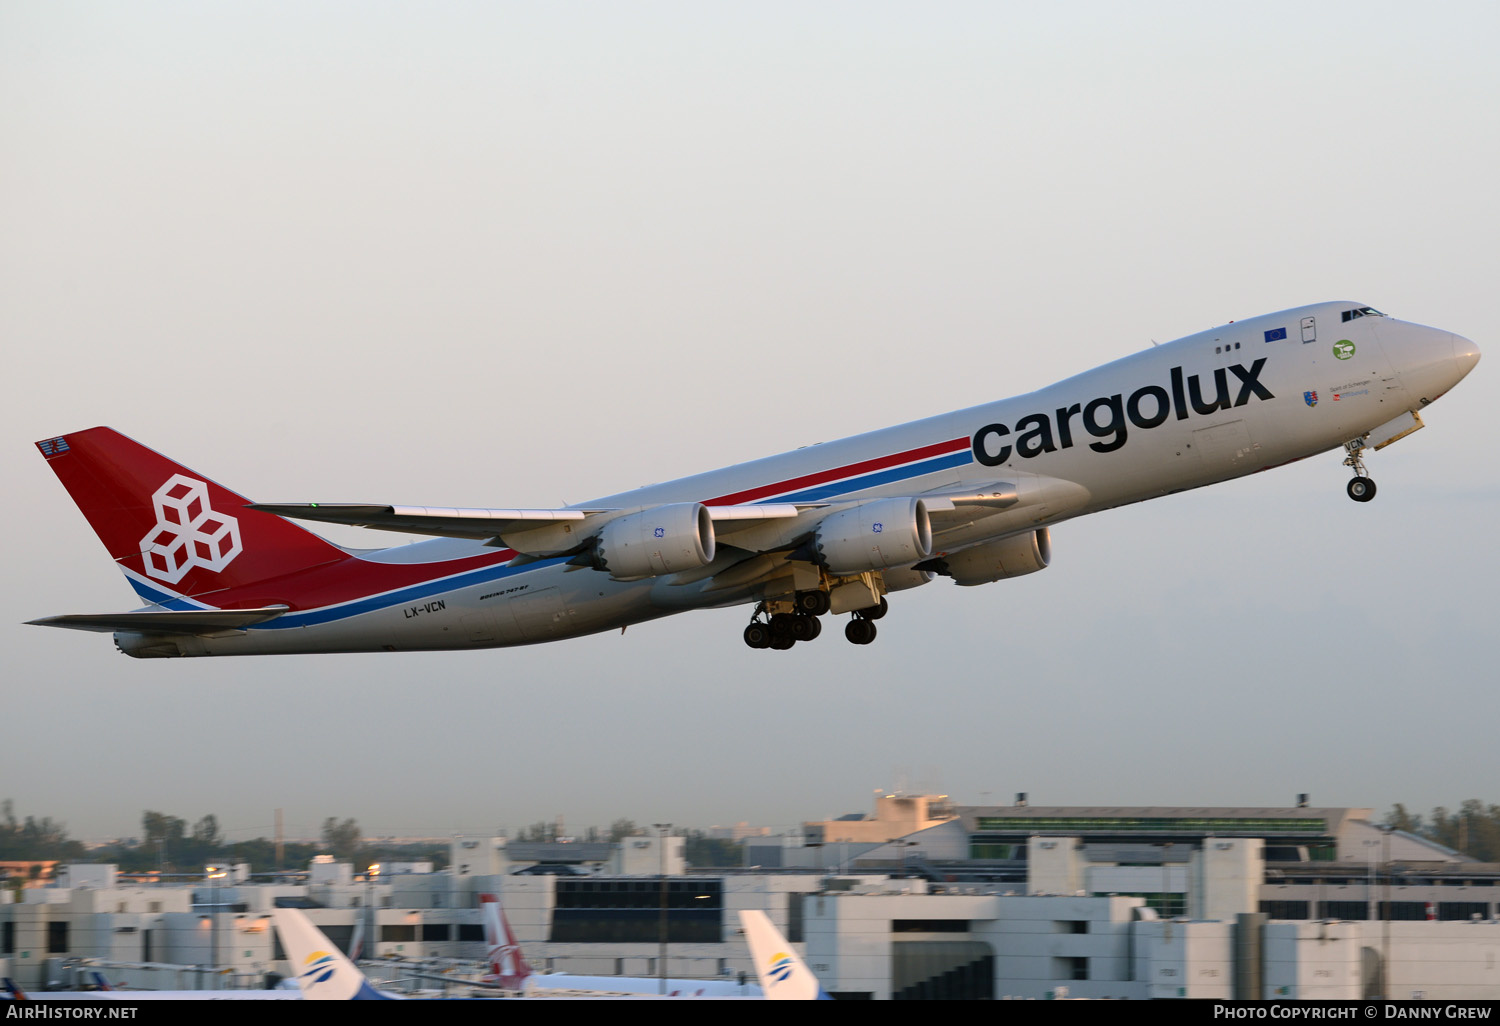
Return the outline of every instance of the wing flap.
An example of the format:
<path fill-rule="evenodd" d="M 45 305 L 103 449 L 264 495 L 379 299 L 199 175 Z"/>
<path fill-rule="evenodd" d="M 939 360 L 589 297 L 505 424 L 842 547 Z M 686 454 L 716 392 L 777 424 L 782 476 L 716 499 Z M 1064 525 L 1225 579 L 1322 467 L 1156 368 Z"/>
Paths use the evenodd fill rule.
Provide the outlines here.
<path fill-rule="evenodd" d="M 288 611 L 288 606 L 279 605 L 252 609 L 232 610 L 159 610 L 98 614 L 71 614 L 26 621 L 31 625 L 49 626 L 97 632 L 127 631 L 158 634 L 209 635 L 241 629 L 273 619 Z"/>

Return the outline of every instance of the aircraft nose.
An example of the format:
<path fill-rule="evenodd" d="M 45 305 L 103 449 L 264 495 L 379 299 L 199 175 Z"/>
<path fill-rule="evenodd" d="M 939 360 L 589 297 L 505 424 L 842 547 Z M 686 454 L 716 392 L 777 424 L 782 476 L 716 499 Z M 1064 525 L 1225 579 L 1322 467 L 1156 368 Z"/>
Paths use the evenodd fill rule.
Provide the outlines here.
<path fill-rule="evenodd" d="M 1452 338 L 1455 359 L 1458 367 L 1460 377 L 1466 376 L 1477 364 L 1480 358 L 1480 352 L 1476 344 L 1467 338 L 1454 334 Z"/>

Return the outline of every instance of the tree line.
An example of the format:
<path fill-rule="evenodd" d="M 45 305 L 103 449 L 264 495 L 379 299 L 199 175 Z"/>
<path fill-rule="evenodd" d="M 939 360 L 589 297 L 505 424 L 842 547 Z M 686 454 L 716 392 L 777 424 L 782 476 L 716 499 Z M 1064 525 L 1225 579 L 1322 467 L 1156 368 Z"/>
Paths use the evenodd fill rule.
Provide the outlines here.
<path fill-rule="evenodd" d="M 365 841 L 356 820 L 330 817 L 323 822 L 320 843 L 285 842 L 278 861 L 276 841 L 263 837 L 230 843 L 214 815 L 209 813 L 190 825 L 185 819 L 153 810 L 143 811 L 140 838 L 121 840 L 90 849 L 81 842 L 68 837 L 65 826 L 47 817 L 17 822 L 12 800 L 0 801 L 0 861 L 42 861 L 110 863 L 127 873 L 160 872 L 168 875 L 199 874 L 210 864 L 248 863 L 254 873 L 305 868 L 315 855 L 333 855 L 337 861 L 354 863 L 358 868 L 379 861 L 433 861 L 438 868 L 447 866 L 448 850 L 444 844 L 399 845 Z"/>
<path fill-rule="evenodd" d="M 1427 817 L 1412 814 L 1401 804 L 1396 804 L 1384 820 L 1384 825 L 1430 839 L 1440 844 L 1484 862 L 1500 863 L 1500 805 L 1493 804 L 1485 805 L 1477 799 L 1470 799 L 1461 803 L 1455 812 L 1443 807 L 1434 808 Z"/>
<path fill-rule="evenodd" d="M 373 862 L 428 861 L 444 869 L 450 860 L 447 844 L 430 842 L 402 845 L 366 840 L 354 818 L 329 817 L 323 821 L 319 843 L 285 842 L 278 862 L 275 841 L 263 837 L 235 842 L 228 841 L 215 815 L 208 814 L 193 822 L 154 810 L 143 811 L 140 837 L 112 842 L 92 849 L 68 837 L 65 825 L 47 817 L 17 821 L 11 800 L 0 801 L 0 861 L 107 862 L 128 873 L 160 872 L 168 875 L 199 874 L 210 863 L 248 863 L 253 874 L 305 868 L 315 855 L 331 855 L 339 862 L 351 862 L 359 871 Z M 688 865 L 699 868 L 731 867 L 743 864 L 743 847 L 737 842 L 709 837 L 701 830 L 679 829 L 672 832 L 686 838 L 685 853 Z M 616 843 L 626 837 L 644 835 L 648 831 L 627 819 L 617 819 L 607 829 L 587 828 L 580 840 Z M 516 841 L 559 841 L 556 824 L 541 821 L 515 832 Z"/>

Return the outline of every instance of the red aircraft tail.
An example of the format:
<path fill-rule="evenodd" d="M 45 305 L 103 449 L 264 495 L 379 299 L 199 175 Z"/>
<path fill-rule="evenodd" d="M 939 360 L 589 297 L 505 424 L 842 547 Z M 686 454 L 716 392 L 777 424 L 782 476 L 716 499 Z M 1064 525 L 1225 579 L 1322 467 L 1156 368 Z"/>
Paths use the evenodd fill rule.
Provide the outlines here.
<path fill-rule="evenodd" d="M 490 981 L 506 989 L 513 990 L 523 990 L 526 981 L 534 972 L 524 957 L 497 895 L 489 893 L 480 894 L 488 961 L 490 965 Z"/>
<path fill-rule="evenodd" d="M 343 558 L 340 548 L 275 515 L 244 509 L 248 499 L 105 427 L 97 427 L 35 443 L 107 549 L 141 595 L 154 602 L 173 596 L 203 595 L 258 582 Z"/>

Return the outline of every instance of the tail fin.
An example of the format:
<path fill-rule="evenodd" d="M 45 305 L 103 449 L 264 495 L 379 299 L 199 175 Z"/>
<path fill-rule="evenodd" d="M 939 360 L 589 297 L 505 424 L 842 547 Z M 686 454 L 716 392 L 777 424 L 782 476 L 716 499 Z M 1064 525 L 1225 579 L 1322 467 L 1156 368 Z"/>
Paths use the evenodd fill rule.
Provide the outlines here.
<path fill-rule="evenodd" d="M 490 893 L 480 895 L 486 947 L 490 970 L 490 981 L 508 990 L 522 990 L 534 972 L 524 957 L 497 895 Z"/>
<path fill-rule="evenodd" d="M 250 500 L 195 473 L 107 427 L 97 427 L 35 443 L 109 552 L 143 599 L 158 603 L 169 597 L 199 594 L 241 586 L 335 560 L 345 555 L 338 547 L 279 517 L 243 508 Z"/>
<path fill-rule="evenodd" d="M 100 972 L 94 971 L 89 974 L 93 980 L 97 990 L 107 992 L 114 991 L 116 988 L 108 982 L 107 978 Z"/>
<path fill-rule="evenodd" d="M 375 990 L 357 967 L 298 909 L 279 908 L 272 911 L 276 929 L 287 958 L 295 974 L 305 1000 L 381 999 L 386 996 Z"/>
<path fill-rule="evenodd" d="M 756 910 L 740 910 L 739 916 L 765 998 L 769 1000 L 800 1000 L 829 999 L 816 978 L 763 911 Z"/>
<path fill-rule="evenodd" d="M 27 996 L 11 978 L 5 977 L 3 981 L 3 991 L 6 996 L 13 1000 L 21 1001 L 28 1000 Z"/>

